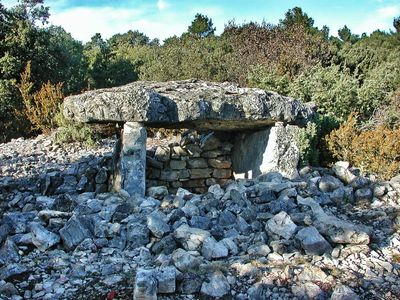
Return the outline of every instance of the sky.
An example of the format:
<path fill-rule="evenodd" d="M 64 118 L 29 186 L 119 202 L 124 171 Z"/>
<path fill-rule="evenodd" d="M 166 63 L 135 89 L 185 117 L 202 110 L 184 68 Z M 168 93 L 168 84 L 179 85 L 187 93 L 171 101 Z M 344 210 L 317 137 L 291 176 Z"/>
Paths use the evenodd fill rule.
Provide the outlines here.
<path fill-rule="evenodd" d="M 96 33 L 101 33 L 102 37 L 106 39 L 117 33 L 123 33 L 129 30 L 139 30 L 151 38 L 157 38 L 161 41 L 174 35 L 180 35 L 187 30 L 196 13 L 202 13 L 211 18 L 217 30 L 215 34 L 220 34 L 223 30 L 225 24 L 234 19 L 238 24 L 248 21 L 267 22 L 275 24 L 282 18 L 287 10 L 296 6 L 300 7 L 315 21 L 314 25 L 320 28 L 324 25 L 329 26 L 331 35 L 337 35 L 337 30 L 346 24 L 354 34 L 370 33 L 377 29 L 388 31 L 393 29 L 393 18 L 400 15 L 400 0 L 259 0 L 166 0 L 45 0 L 45 5 L 50 7 L 50 23 L 54 25 L 60 25 L 76 39 L 86 42 Z M 18 0 L 0 0 L 5 6 L 14 6 Z"/>

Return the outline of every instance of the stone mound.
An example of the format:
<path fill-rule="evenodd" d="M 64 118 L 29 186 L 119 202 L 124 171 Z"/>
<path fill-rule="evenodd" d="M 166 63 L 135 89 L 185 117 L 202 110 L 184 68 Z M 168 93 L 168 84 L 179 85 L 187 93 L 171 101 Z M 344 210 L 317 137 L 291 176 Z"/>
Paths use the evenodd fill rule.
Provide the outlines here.
<path fill-rule="evenodd" d="M 400 295 L 399 278 L 400 236 L 398 230 L 400 222 L 400 185 L 395 179 L 391 182 L 378 182 L 360 175 L 358 170 L 339 162 L 331 169 L 301 169 L 298 180 L 289 180 L 273 171 L 255 179 L 230 180 L 222 185 L 215 184 L 209 187 L 207 193 L 195 194 L 181 188 L 171 195 L 165 187 L 152 187 L 146 196 L 130 195 L 124 191 L 112 193 L 103 190 L 103 183 L 110 172 L 109 165 L 110 154 L 100 150 L 109 142 L 101 143 L 98 148 L 90 151 L 77 144 L 69 145 L 64 149 L 54 144 L 46 136 L 32 140 L 18 140 L 0 146 L 0 299 L 114 299 L 193 299 L 205 298 L 244 299 L 398 299 Z M 87 178 L 89 185 L 82 189 L 77 188 L 85 183 Z"/>

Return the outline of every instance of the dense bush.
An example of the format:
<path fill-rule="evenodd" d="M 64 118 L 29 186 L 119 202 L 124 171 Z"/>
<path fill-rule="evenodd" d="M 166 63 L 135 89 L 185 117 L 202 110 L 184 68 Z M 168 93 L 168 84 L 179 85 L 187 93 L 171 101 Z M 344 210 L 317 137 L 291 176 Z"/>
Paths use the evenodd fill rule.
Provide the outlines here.
<path fill-rule="evenodd" d="M 327 138 L 328 147 L 332 152 L 334 157 L 339 159 L 348 161 L 354 165 L 361 168 L 364 172 L 373 173 L 384 179 L 389 179 L 400 172 L 400 129 L 391 129 L 383 125 L 371 130 L 361 130 L 357 128 L 356 116 L 350 115 L 347 121 L 341 125 L 338 129 L 332 131 Z"/>
<path fill-rule="evenodd" d="M 42 85 L 39 91 L 32 93 L 33 84 L 31 81 L 31 64 L 29 61 L 25 70 L 21 75 L 21 81 L 18 85 L 21 94 L 24 107 L 22 111 L 26 118 L 32 125 L 31 131 L 35 131 L 38 130 L 44 133 L 48 133 L 57 126 L 55 118 L 56 115 L 59 111 L 60 106 L 63 100 L 64 96 L 62 92 L 62 82 L 55 85 L 51 84 L 50 81 Z"/>

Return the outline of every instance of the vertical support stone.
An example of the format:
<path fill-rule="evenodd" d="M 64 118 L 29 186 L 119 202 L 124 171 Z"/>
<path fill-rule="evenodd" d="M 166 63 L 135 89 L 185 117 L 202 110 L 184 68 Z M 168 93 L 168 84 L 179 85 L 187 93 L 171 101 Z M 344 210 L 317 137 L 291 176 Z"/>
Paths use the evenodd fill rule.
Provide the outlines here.
<path fill-rule="evenodd" d="M 300 154 L 296 139 L 299 129 L 299 127 L 294 125 L 285 125 L 281 122 L 277 122 L 274 127 L 271 128 L 267 146 L 263 155 L 262 163 L 260 166 L 260 172 L 265 173 L 275 171 L 290 179 L 293 179 L 299 176 L 297 169 Z"/>
<path fill-rule="evenodd" d="M 146 129 L 141 123 L 133 122 L 128 122 L 124 124 L 122 136 L 122 142 L 120 156 L 119 160 L 120 186 L 122 188 L 132 195 L 136 193 L 143 196 L 145 195 L 145 181 L 146 159 L 146 144 L 147 134 Z"/>
<path fill-rule="evenodd" d="M 233 170 L 236 174 L 245 173 L 244 177 L 249 178 L 256 177 L 261 174 L 273 171 L 279 172 L 284 176 L 292 179 L 298 177 L 297 167 L 299 160 L 299 150 L 296 143 L 296 138 L 299 128 L 293 125 L 288 125 L 278 122 L 272 127 L 261 131 L 240 133 L 235 137 L 235 143 L 232 154 L 232 166 Z"/>

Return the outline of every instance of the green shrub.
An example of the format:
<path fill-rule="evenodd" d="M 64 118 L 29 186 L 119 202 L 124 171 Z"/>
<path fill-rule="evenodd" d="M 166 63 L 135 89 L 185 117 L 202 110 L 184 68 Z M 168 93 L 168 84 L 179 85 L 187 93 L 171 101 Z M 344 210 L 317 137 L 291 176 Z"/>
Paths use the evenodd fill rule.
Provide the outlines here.
<path fill-rule="evenodd" d="M 300 129 L 297 135 L 296 140 L 300 153 L 300 160 L 299 162 L 300 166 L 311 165 L 315 166 L 318 165 L 326 165 L 333 160 L 332 156 L 327 146 L 325 139 L 326 135 L 330 133 L 334 129 L 339 127 L 339 123 L 337 119 L 331 116 L 317 114 L 313 121 L 308 123 L 306 127 Z"/>
<path fill-rule="evenodd" d="M 283 95 L 287 95 L 289 92 L 289 76 L 285 74 L 283 75 L 278 75 L 276 70 L 261 65 L 251 69 L 248 76 L 248 82 L 250 86 L 260 88 L 265 90 L 274 91 Z"/>
<path fill-rule="evenodd" d="M 82 123 L 78 123 L 70 121 L 65 118 L 62 113 L 62 107 L 60 106 L 59 112 L 56 116 L 56 122 L 59 127 L 55 133 L 54 137 L 54 141 L 59 144 L 62 144 L 74 142 L 81 142 L 89 147 L 93 147 L 97 139 L 97 138 L 93 130 L 87 125 Z"/>
<path fill-rule="evenodd" d="M 290 87 L 290 95 L 294 97 L 299 98 L 306 102 L 311 101 L 315 102 L 318 106 L 318 109 L 321 114 L 326 114 L 333 115 L 340 119 L 345 120 L 346 118 L 352 111 L 357 110 L 357 101 L 358 81 L 350 75 L 348 71 L 340 69 L 340 66 L 335 66 L 323 67 L 319 64 L 303 73 L 294 80 Z"/>

